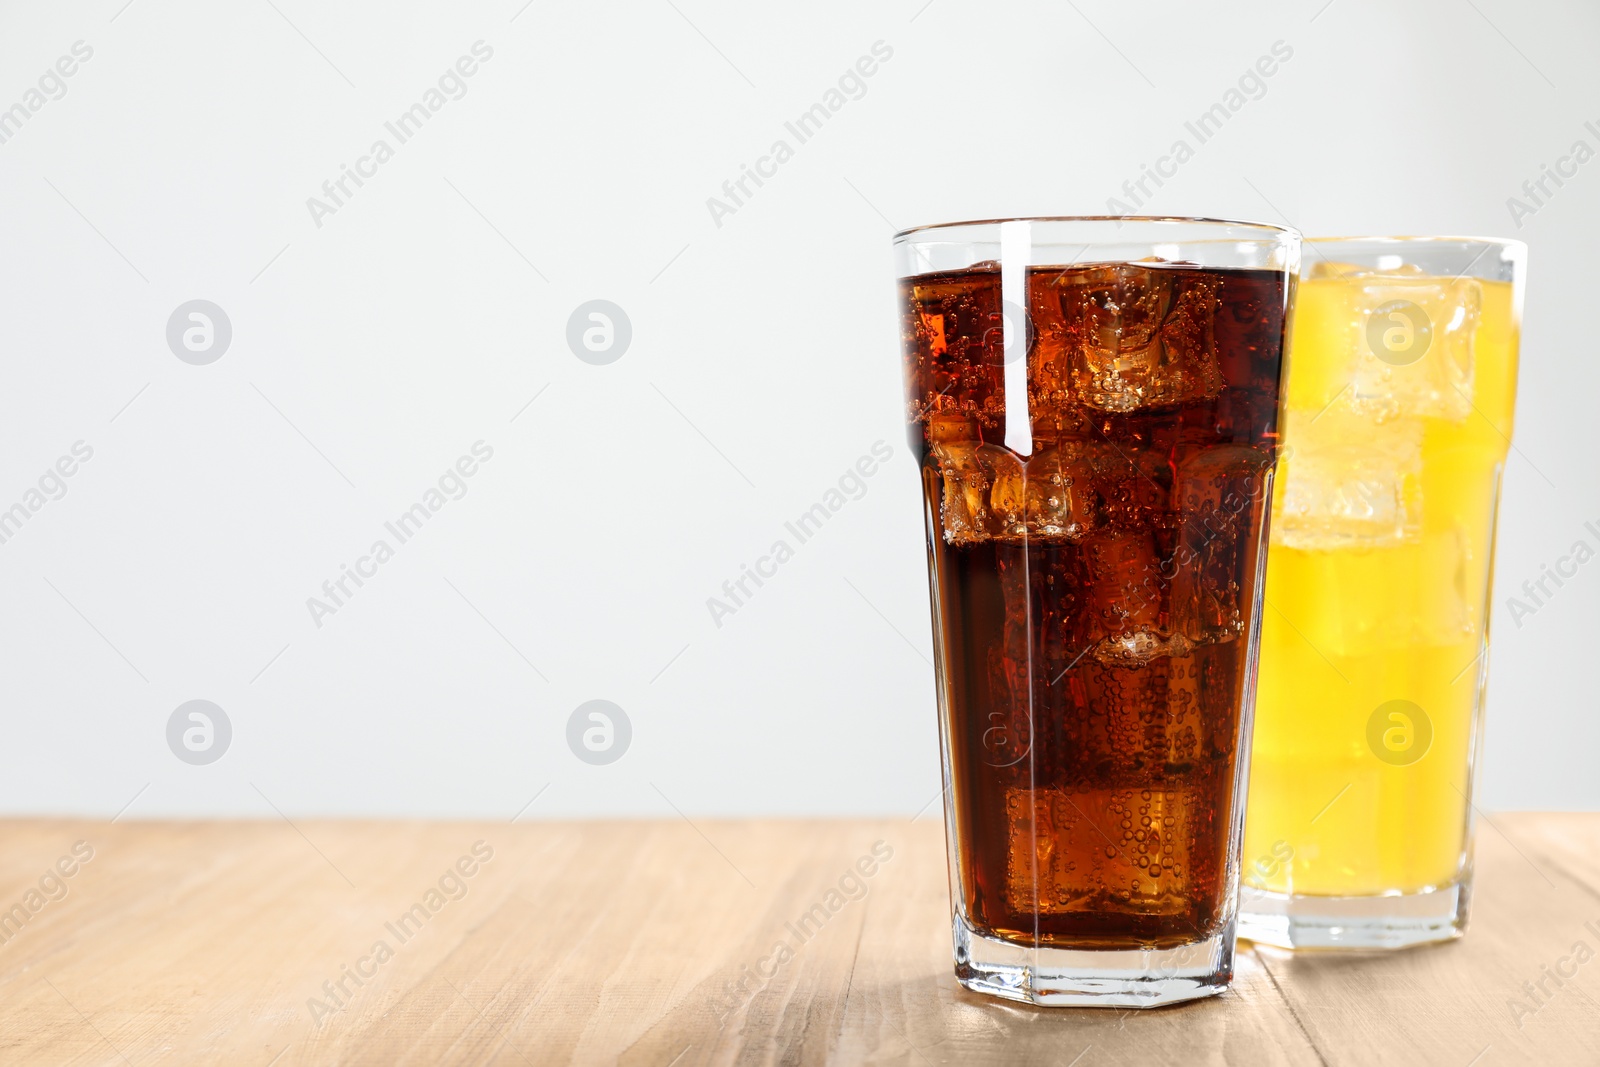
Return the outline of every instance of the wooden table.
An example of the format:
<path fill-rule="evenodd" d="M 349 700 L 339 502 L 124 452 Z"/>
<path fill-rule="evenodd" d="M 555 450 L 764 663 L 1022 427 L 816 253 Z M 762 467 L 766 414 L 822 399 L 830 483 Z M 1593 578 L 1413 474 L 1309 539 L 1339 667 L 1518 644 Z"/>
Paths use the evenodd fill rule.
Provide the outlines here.
<path fill-rule="evenodd" d="M 7 1064 L 227 1064 L 236 1067 L 307 1064 L 816 1063 L 1161 1065 L 1166 1064 L 1600 1064 L 1600 956 L 1600 858 L 1600 814 L 1503 815 L 1480 827 L 1473 929 L 1461 943 L 1379 955 L 1292 955 L 1242 944 L 1234 990 L 1215 999 L 1153 1011 L 1027 1008 L 965 993 L 951 975 L 945 858 L 936 821 L 557 823 L 540 824 L 7 822 L 0 836 L 0 910 L 0 967 L 0 1062 Z M 880 842 L 874 874 L 831 899 L 845 873 Z M 787 926 L 820 902 L 828 918 L 802 942 Z M 778 940 L 800 945 L 790 959 L 771 955 Z"/>

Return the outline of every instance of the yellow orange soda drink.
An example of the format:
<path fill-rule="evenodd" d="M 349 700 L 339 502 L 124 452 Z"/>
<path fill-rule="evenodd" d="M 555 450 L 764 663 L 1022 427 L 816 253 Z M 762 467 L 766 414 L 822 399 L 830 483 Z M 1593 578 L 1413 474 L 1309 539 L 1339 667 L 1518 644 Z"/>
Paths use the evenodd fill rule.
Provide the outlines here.
<path fill-rule="evenodd" d="M 1251 774 L 1241 875 L 1240 936 L 1283 947 L 1392 948 L 1453 938 L 1465 929 L 1471 886 L 1474 770 L 1482 741 L 1496 506 L 1512 431 L 1525 245 L 1510 241 L 1444 238 L 1351 238 L 1307 242 L 1293 318 L 1281 449 L 1271 521 Z"/>

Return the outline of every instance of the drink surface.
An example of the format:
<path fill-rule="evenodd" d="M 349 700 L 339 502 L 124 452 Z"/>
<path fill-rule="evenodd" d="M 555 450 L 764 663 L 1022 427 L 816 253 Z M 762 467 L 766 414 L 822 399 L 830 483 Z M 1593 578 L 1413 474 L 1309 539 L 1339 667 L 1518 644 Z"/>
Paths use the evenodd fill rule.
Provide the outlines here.
<path fill-rule="evenodd" d="M 1484 664 L 1494 509 L 1512 422 L 1517 340 L 1510 283 L 1322 264 L 1298 287 L 1285 422 L 1285 447 L 1277 478 L 1266 593 L 1272 608 L 1264 620 L 1243 878 L 1246 884 L 1281 893 L 1346 896 L 1422 891 L 1455 883 L 1466 862 L 1470 760 Z"/>
<path fill-rule="evenodd" d="M 1241 731 L 1247 723 L 1265 506 L 1275 451 L 1287 278 L 1283 272 L 1212 269 L 1154 262 L 1029 268 L 1012 300 L 996 265 L 903 279 L 901 293 L 912 446 L 920 450 L 928 525 L 943 740 L 952 781 L 947 807 L 957 905 L 977 931 L 1023 944 L 1086 948 L 1179 945 L 1215 934 L 1225 920 L 1236 884 L 1227 857 L 1237 844 Z"/>

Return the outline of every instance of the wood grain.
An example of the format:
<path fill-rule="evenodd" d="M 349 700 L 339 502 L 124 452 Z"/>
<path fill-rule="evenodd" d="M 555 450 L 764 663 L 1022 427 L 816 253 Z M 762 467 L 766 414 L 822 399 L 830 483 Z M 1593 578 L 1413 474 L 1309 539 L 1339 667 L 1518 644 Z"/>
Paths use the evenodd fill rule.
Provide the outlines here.
<path fill-rule="evenodd" d="M 1293 954 L 1242 944 L 1234 990 L 1213 1000 L 1148 1012 L 1027 1008 L 968 994 L 951 977 L 947 887 L 941 830 L 935 821 L 564 823 L 525 824 L 4 822 L 0 844 L 0 1063 L 51 1065 L 541 1064 L 570 1062 L 638 1065 L 872 1063 L 943 1064 L 1417 1064 L 1600 1063 L 1600 815 L 1522 815 L 1480 822 L 1473 927 L 1463 942 L 1387 955 Z M 781 939 L 793 957 L 773 956 Z"/>

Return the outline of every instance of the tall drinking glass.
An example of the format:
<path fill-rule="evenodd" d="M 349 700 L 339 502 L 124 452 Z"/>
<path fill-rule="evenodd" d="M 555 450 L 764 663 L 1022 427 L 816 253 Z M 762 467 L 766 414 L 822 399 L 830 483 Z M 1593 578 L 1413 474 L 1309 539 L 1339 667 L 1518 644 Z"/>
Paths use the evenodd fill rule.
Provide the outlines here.
<path fill-rule="evenodd" d="M 1473 769 L 1481 735 L 1497 498 L 1511 436 L 1525 246 L 1517 242 L 1470 238 L 1354 238 L 1309 241 L 1298 293 L 1285 420 L 1286 437 L 1272 519 L 1240 935 L 1283 947 L 1393 948 L 1456 937 L 1464 930 L 1471 882 Z"/>
<path fill-rule="evenodd" d="M 895 237 L 911 447 L 922 459 L 957 977 L 968 989 L 1032 1003 L 1152 1006 L 1218 993 L 1230 982 L 1268 501 L 1274 468 L 1286 315 L 1298 269 L 1299 235 L 1275 227 L 1196 219 L 1044 218 L 967 223 L 911 229 Z"/>

